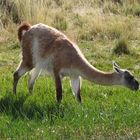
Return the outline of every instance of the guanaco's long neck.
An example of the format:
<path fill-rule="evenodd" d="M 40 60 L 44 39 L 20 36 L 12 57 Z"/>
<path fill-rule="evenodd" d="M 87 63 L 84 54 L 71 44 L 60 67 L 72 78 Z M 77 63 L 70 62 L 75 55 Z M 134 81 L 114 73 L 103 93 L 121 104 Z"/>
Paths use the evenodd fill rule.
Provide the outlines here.
<path fill-rule="evenodd" d="M 104 72 L 99 70 L 94 67 L 86 60 L 84 60 L 82 66 L 81 64 L 81 69 L 80 67 L 82 74 L 81 76 L 86 79 L 97 84 L 104 85 L 121 85 L 121 78 L 117 73 L 113 72 Z"/>

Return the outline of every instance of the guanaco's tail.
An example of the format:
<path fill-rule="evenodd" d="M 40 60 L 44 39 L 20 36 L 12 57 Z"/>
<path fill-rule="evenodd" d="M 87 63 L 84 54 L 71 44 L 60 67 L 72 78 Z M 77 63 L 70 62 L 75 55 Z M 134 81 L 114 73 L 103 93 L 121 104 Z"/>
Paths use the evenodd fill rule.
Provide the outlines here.
<path fill-rule="evenodd" d="M 31 27 L 32 26 L 28 23 L 23 23 L 19 26 L 18 31 L 18 38 L 21 43 L 21 41 L 23 36 L 25 32 L 29 30 Z"/>

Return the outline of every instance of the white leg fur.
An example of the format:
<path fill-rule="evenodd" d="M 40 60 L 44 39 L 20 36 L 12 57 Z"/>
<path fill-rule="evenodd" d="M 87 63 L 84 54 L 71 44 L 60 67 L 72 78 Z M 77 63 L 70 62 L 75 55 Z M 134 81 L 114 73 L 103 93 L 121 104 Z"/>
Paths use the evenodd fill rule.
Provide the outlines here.
<path fill-rule="evenodd" d="M 81 83 L 80 85 L 81 81 L 80 83 L 80 77 L 75 77 L 77 78 L 71 78 L 70 84 L 71 84 L 72 91 L 74 96 L 77 98 L 77 95 L 81 87 Z"/>
<path fill-rule="evenodd" d="M 32 91 L 35 80 L 38 76 L 40 72 L 40 69 L 38 68 L 34 68 L 30 73 L 29 81 L 28 85 L 29 91 Z"/>
<path fill-rule="evenodd" d="M 19 68 L 18 71 L 18 76 L 20 77 L 28 71 L 28 69 L 26 68 Z"/>

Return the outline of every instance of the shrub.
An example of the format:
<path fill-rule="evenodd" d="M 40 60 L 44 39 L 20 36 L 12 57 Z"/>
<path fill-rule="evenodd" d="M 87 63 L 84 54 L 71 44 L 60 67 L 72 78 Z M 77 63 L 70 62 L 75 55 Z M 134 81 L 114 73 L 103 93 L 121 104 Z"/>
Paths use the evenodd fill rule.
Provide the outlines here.
<path fill-rule="evenodd" d="M 4 14 L 5 18 L 2 19 L 3 24 L 5 25 L 6 23 L 5 21 L 6 19 L 7 18 L 13 19 L 11 20 L 15 23 L 19 23 L 20 21 L 20 17 L 18 13 L 17 5 L 12 1 L 8 0 L 0 0 L 0 8 L 3 12 L 2 13 Z"/>

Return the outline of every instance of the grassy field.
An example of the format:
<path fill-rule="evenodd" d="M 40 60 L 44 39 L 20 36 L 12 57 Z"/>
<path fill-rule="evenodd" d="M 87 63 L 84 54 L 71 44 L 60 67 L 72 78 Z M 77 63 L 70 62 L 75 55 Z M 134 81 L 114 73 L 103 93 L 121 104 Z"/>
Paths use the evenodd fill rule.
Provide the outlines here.
<path fill-rule="evenodd" d="M 140 4 L 138 0 L 123 0 L 125 1 L 105 0 L 86 0 L 88 1 L 80 0 L 71 0 L 67 1 L 61 0 L 44 0 L 33 2 L 33 0 L 20 0 L 10 1 L 6 1 L 9 5 L 12 3 L 14 8 L 10 11 L 4 1 L 0 1 L 0 83 L 0 140 L 11 139 L 22 139 L 26 140 L 43 139 L 80 139 L 136 139 L 140 138 L 140 91 L 134 92 L 128 89 L 118 86 L 107 87 L 93 84 L 83 79 L 81 91 L 82 103 L 78 103 L 73 96 L 69 83 L 69 79 L 67 78 L 63 80 L 63 99 L 60 105 L 56 104 L 54 82 L 50 76 L 42 75 L 36 80 L 34 91 L 32 95 L 29 95 L 27 88 L 27 84 L 28 74 L 21 78 L 17 89 L 17 96 L 12 93 L 13 73 L 18 65 L 20 58 L 19 60 L 20 49 L 17 38 L 17 27 L 21 21 L 25 20 L 33 24 L 40 22 L 53 26 L 62 31 L 67 35 L 75 42 L 76 42 L 90 63 L 101 70 L 108 71 L 112 71 L 112 59 L 119 63 L 121 67 L 129 69 L 140 82 Z"/>

